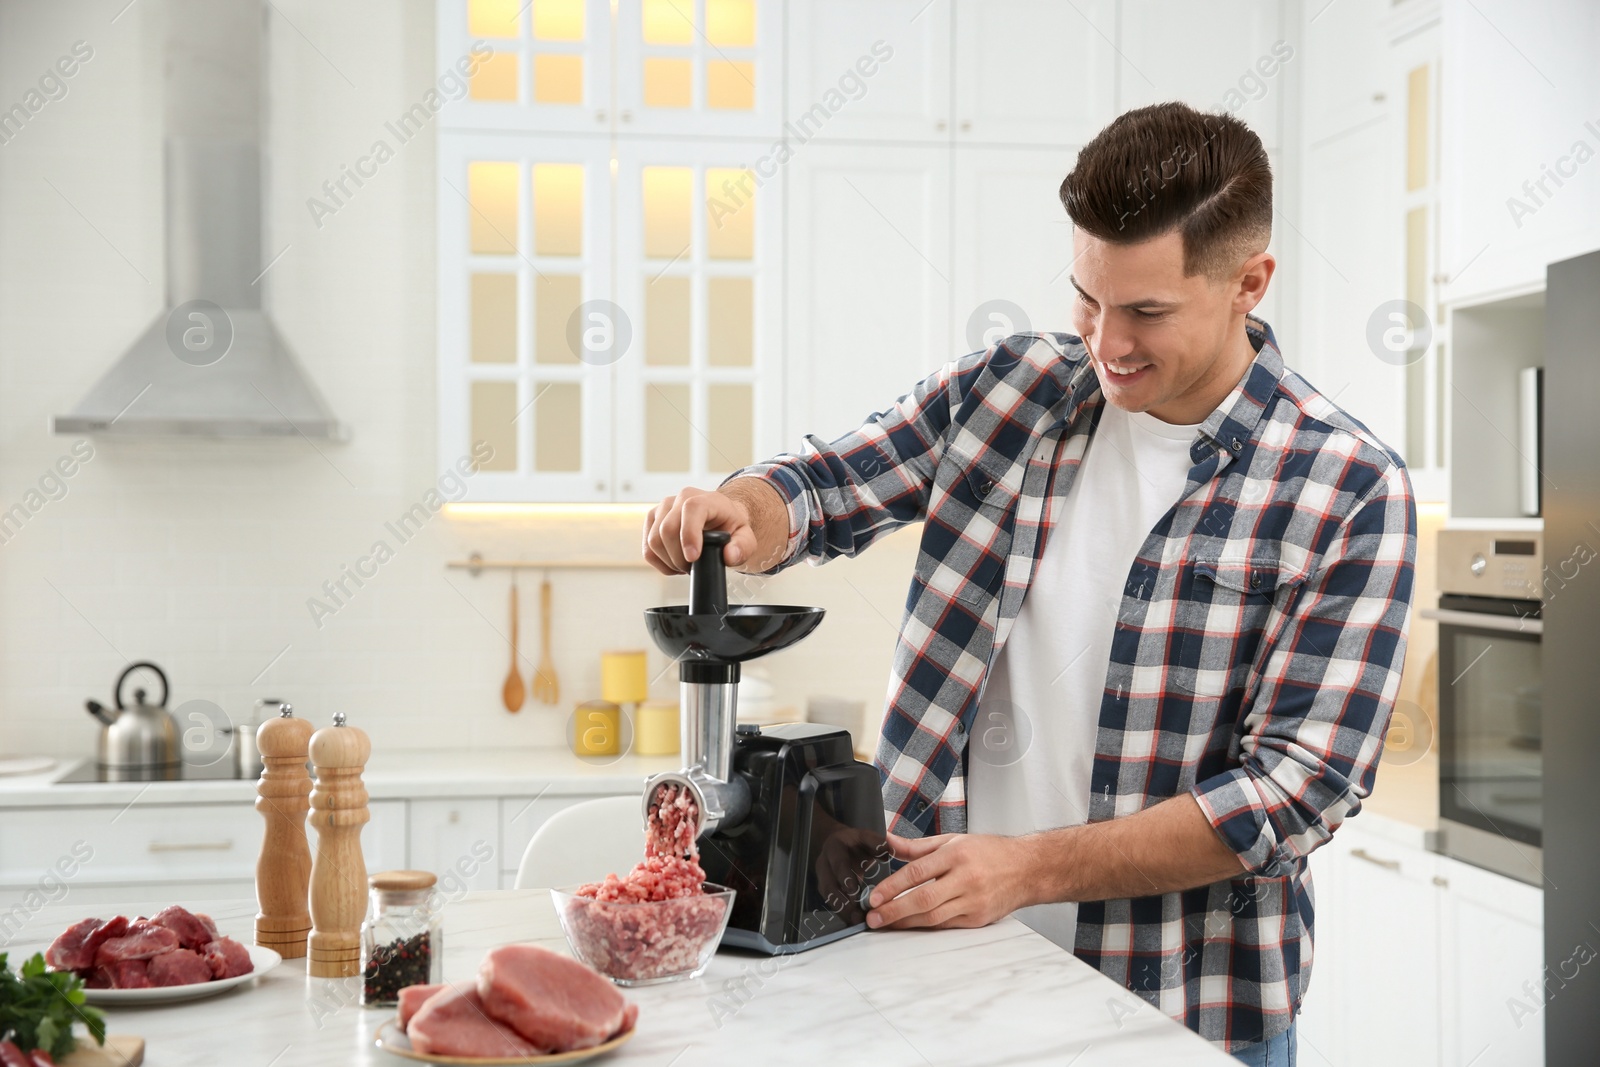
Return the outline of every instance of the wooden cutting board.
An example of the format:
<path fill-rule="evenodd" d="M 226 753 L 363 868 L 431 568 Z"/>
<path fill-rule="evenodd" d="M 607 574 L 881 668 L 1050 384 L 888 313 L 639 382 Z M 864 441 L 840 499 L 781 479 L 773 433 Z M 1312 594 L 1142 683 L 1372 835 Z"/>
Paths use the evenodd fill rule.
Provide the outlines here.
<path fill-rule="evenodd" d="M 108 1034 L 104 1046 L 97 1046 L 91 1038 L 79 1038 L 77 1050 L 58 1062 L 58 1067 L 140 1067 L 143 1063 L 145 1044 L 143 1037 Z"/>

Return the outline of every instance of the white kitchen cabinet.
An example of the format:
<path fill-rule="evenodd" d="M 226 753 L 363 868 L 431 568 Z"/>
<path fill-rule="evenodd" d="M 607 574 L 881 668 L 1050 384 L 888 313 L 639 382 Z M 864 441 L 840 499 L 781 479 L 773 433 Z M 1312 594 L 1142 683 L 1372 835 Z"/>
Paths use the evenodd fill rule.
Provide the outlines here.
<path fill-rule="evenodd" d="M 446 798 L 409 801 L 409 810 L 407 863 L 410 868 L 434 872 L 442 886 L 448 878 L 454 891 L 498 888 L 499 805 L 495 798 Z"/>
<path fill-rule="evenodd" d="M 1405 440 L 1405 368 L 1379 359 L 1367 341 L 1368 324 L 1375 310 L 1402 293 L 1403 234 L 1399 223 L 1398 182 L 1378 181 L 1372 176 L 1396 173 L 1395 146 L 1385 117 L 1307 148 L 1300 236 L 1280 225 L 1274 241 L 1298 258 L 1302 286 L 1300 350 L 1287 353 L 1289 362 L 1321 391 L 1369 427 L 1384 442 L 1397 446 Z"/>
<path fill-rule="evenodd" d="M 437 11 L 437 61 L 443 78 L 462 60 L 476 65 L 466 95 L 445 105 L 440 122 L 447 129 L 626 136 L 631 133 L 777 137 L 781 125 L 783 0 L 538 0 L 440 0 Z"/>
<path fill-rule="evenodd" d="M 606 300 L 611 294 L 611 153 L 606 144 L 577 138 L 528 140 L 478 133 L 446 133 L 439 138 L 438 246 L 438 468 L 444 472 L 476 458 L 478 471 L 467 482 L 467 499 L 494 501 L 533 499 L 610 500 L 613 460 L 612 413 L 613 354 L 632 327 Z"/>
<path fill-rule="evenodd" d="M 1544 1063 L 1542 1002 L 1546 995 L 1560 996 L 1561 960 L 1545 970 L 1543 947 L 1543 893 L 1539 888 L 1445 857 L 1440 857 L 1440 874 L 1447 884 L 1441 914 L 1441 1019 L 1443 1026 L 1441 1057 L 1444 1064 L 1470 1063 L 1477 1067 L 1534 1067 Z M 1577 973 L 1568 966 L 1567 979 Z"/>
<path fill-rule="evenodd" d="M 1059 198 L 1059 187 L 1077 157 L 1073 149 L 1017 149 L 959 145 L 954 152 L 954 202 L 962 207 L 955 212 L 953 268 L 954 342 L 961 353 L 983 348 L 1005 334 L 1030 330 L 1071 331 L 1075 294 L 1069 279 L 1073 251 L 1071 223 Z M 1019 317 L 1007 305 L 1020 310 Z"/>
<path fill-rule="evenodd" d="M 789 252 L 785 447 L 795 449 L 805 433 L 830 439 L 861 424 L 870 413 L 885 410 L 923 378 L 959 354 L 951 330 L 951 216 L 949 151 L 943 147 L 815 145 L 810 145 L 793 160 L 788 210 Z"/>
<path fill-rule="evenodd" d="M 118 882 L 181 882 L 191 879 L 219 880 L 252 879 L 263 830 L 261 816 L 248 804 L 143 805 L 11 810 L 0 823 L 0 883 L 8 887 L 28 886 L 75 848 L 85 856 L 72 880 L 78 884 Z"/>
<path fill-rule="evenodd" d="M 1344 1067 L 1391 1064 L 1406 1067 L 1422 1064 L 1529 1067 L 1543 1063 L 1543 1023 L 1538 990 L 1550 975 L 1542 961 L 1542 892 L 1539 888 L 1398 841 L 1393 834 L 1362 826 L 1362 816 L 1345 825 L 1311 860 L 1316 898 L 1316 930 L 1313 975 L 1298 1026 L 1302 1062 Z"/>
<path fill-rule="evenodd" d="M 1202 110 L 1228 110 L 1255 130 L 1269 150 L 1281 146 L 1282 116 L 1297 48 L 1284 37 L 1282 4 L 1277 0 L 1215 0 L 1201 5 L 1182 0 L 1119 0 L 1117 107 L 1118 111 L 1177 98 Z"/>
<path fill-rule="evenodd" d="M 612 87 L 613 30 L 609 0 L 546 0 L 536 5 L 513 0 L 438 0 L 436 11 L 436 49 L 438 77 L 444 78 L 466 59 L 475 69 L 465 96 L 452 83 L 442 87 L 450 94 L 438 120 L 443 127 L 460 129 L 607 133 L 615 117 Z"/>
<path fill-rule="evenodd" d="M 19 899 L 36 890 L 53 902 L 69 899 L 90 903 L 141 900 L 177 902 L 253 896 L 264 823 L 252 803 L 136 804 L 130 805 L 11 809 L 0 820 L 0 893 Z M 381 800 L 370 803 L 371 821 L 363 828 L 362 846 L 369 871 L 406 866 L 406 801 Z"/>
<path fill-rule="evenodd" d="M 1451 304 L 1543 288 L 1546 264 L 1600 247 L 1600 168 L 1592 158 L 1600 148 L 1600 70 L 1593 62 L 1594 42 L 1600 38 L 1600 8 L 1587 0 L 1566 0 L 1530 5 L 1508 0 L 1442 0 L 1442 195 L 1441 271 L 1445 276 L 1444 299 Z"/>
<path fill-rule="evenodd" d="M 1305 20 L 1298 38 L 1305 43 L 1295 53 L 1302 77 L 1301 138 L 1313 148 L 1327 140 L 1368 124 L 1386 121 L 1394 105 L 1389 82 L 1388 39 L 1383 22 L 1391 7 L 1389 0 L 1340 0 L 1309 5 L 1303 12 Z M 1315 167 L 1306 167 L 1308 179 L 1316 173 Z"/>
<path fill-rule="evenodd" d="M 864 141 L 872 143 L 916 141 L 946 143 L 950 141 L 952 0 L 802 0 L 788 6 L 786 133 L 793 139 L 796 155 L 811 151 L 811 142 Z"/>
<path fill-rule="evenodd" d="M 614 4 L 615 128 L 622 137 L 631 134 L 777 138 L 782 124 L 784 3 L 780 0 L 619 0 Z"/>
<path fill-rule="evenodd" d="M 781 448 L 782 391 L 783 187 L 787 171 L 770 153 L 747 157 L 743 147 L 717 141 L 634 139 L 619 145 L 616 172 L 616 262 L 614 299 L 631 322 L 633 344 L 616 364 L 615 418 L 610 425 L 618 499 L 655 501 L 692 483 L 711 489 L 727 475 Z"/>
<path fill-rule="evenodd" d="M 954 100 L 953 133 L 957 144 L 1082 145 L 1116 115 L 1116 4 L 1110 0 L 1083 0 L 1068 5 L 1052 0 L 954 0 Z"/>

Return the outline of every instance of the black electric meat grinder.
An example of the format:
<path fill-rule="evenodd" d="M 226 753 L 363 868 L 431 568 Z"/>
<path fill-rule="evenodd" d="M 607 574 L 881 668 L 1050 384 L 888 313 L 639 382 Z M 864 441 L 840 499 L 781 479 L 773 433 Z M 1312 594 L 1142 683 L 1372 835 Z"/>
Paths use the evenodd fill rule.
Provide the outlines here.
<path fill-rule="evenodd" d="M 659 788 L 670 783 L 687 787 L 698 806 L 700 860 L 709 881 L 737 890 L 722 944 L 772 955 L 804 951 L 864 930 L 868 893 L 890 870 L 879 776 L 874 768 L 854 758 L 851 735 L 838 728 L 800 722 L 762 727 L 737 723 L 737 687 L 742 662 L 798 643 L 819 625 L 824 613 L 822 608 L 756 604 L 728 605 L 723 550 L 731 537 L 727 531 L 705 531 L 701 553 L 690 567 L 690 603 L 646 610 L 646 626 L 656 645 L 679 663 L 682 770 L 661 773 L 646 781 L 644 811 Z"/>

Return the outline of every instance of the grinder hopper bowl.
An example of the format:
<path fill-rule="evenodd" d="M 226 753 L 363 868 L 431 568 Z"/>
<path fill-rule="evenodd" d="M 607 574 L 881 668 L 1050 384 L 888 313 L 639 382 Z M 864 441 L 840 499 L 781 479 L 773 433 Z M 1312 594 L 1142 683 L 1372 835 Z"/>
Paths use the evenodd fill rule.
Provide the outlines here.
<path fill-rule="evenodd" d="M 698 807 L 700 860 L 709 881 L 737 890 L 723 944 L 775 955 L 802 951 L 864 929 L 866 895 L 889 871 L 879 777 L 875 769 L 855 759 L 850 734 L 837 728 L 800 723 L 761 727 L 737 724 L 737 687 L 742 662 L 798 643 L 820 624 L 824 611 L 816 607 L 727 603 L 723 550 L 731 536 L 725 531 L 705 531 L 701 554 L 690 566 L 690 603 L 646 610 L 646 626 L 655 644 L 680 664 L 682 770 L 660 773 L 647 781 L 642 804 L 646 816 L 656 791 L 668 783 L 688 788 Z"/>

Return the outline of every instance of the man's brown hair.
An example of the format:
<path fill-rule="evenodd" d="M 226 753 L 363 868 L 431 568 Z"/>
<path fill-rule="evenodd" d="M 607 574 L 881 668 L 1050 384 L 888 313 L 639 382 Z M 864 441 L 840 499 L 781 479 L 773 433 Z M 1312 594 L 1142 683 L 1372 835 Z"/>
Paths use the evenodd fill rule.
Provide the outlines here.
<path fill-rule="evenodd" d="M 1271 237 L 1272 177 L 1268 156 L 1258 136 L 1232 115 L 1200 112 L 1182 102 L 1167 102 L 1124 112 L 1086 144 L 1059 190 L 1061 200 L 1074 224 L 1093 236 L 1114 244 L 1134 244 L 1178 229 L 1183 239 L 1185 275 L 1228 276 L 1247 257 L 1265 249 Z"/>

